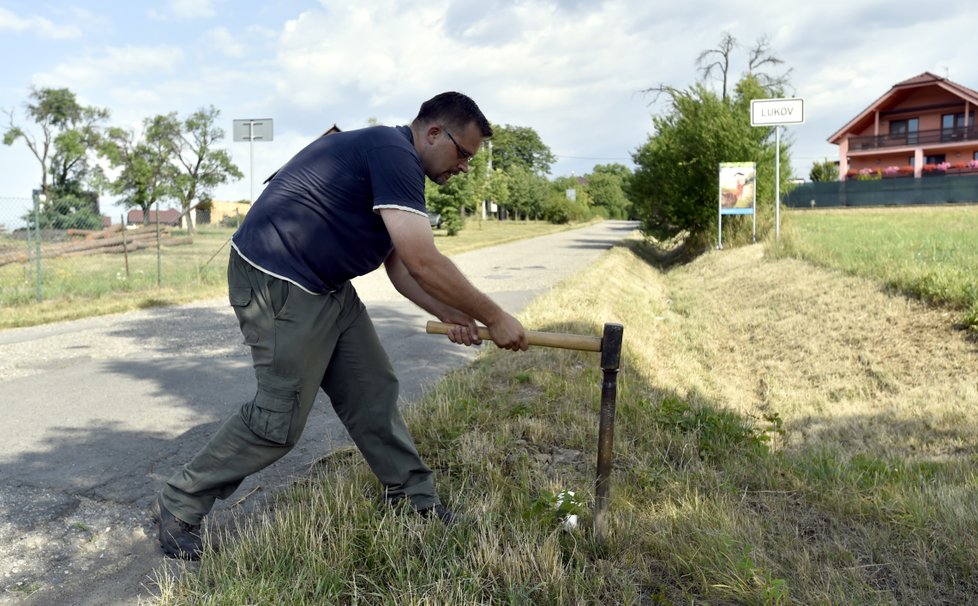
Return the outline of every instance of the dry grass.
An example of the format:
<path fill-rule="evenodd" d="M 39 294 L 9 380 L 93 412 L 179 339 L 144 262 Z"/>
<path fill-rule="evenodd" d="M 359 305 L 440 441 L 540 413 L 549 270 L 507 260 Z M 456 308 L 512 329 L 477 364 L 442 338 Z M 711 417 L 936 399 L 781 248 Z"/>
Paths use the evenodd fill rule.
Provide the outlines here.
<path fill-rule="evenodd" d="M 611 530 L 608 542 L 598 545 L 589 532 L 600 376 L 595 355 L 539 348 L 520 355 L 488 349 L 471 368 L 450 375 L 407 415 L 420 449 L 437 472 L 441 496 L 467 516 L 467 522 L 452 530 L 389 514 L 375 504 L 376 486 L 356 454 L 342 453 L 325 461 L 321 473 L 285 497 L 276 509 L 218 554 L 208 554 L 201 572 L 163 581 L 163 604 L 319 603 L 370 604 L 968 604 L 978 590 L 978 475 L 976 346 L 942 311 L 884 292 L 876 283 L 794 260 L 766 258 L 760 245 L 710 254 L 663 274 L 629 249 L 619 248 L 533 305 L 522 317 L 531 328 L 600 334 L 603 322 L 624 323 L 625 350 L 618 402 Z M 566 488 L 578 492 L 582 527 L 563 532 L 551 496 Z"/>
<path fill-rule="evenodd" d="M 869 449 L 881 455 L 931 459 L 968 451 L 978 442 L 975 423 L 962 423 L 978 402 L 974 372 L 975 344 L 954 327 L 951 312 L 885 293 L 876 283 L 835 272 L 815 269 L 807 262 L 789 259 L 765 261 L 760 245 L 706 256 L 666 277 L 672 299 L 662 327 L 681 326 L 681 331 L 663 331 L 664 347 L 679 354 L 676 364 L 657 368 L 657 382 L 686 398 L 700 397 L 754 416 L 777 410 L 786 421 L 786 446 L 801 448 L 815 444 L 838 447 L 850 453 Z"/>
<path fill-rule="evenodd" d="M 5 265 L 0 271 L 0 329 L 33 325 L 122 312 L 151 307 L 174 305 L 226 295 L 226 269 L 229 250 L 227 242 L 233 232 L 230 228 L 206 227 L 198 230 L 193 245 L 162 247 L 162 287 L 158 286 L 156 248 L 146 249 L 130 254 L 128 275 L 123 254 L 109 253 L 51 258 L 42 256 L 42 302 L 36 301 L 36 278 L 34 263 Z M 447 255 L 570 229 L 581 225 L 558 225 L 537 221 L 484 221 L 470 220 L 464 230 L 454 237 L 447 237 L 442 230 L 436 231 L 435 245 Z M 25 244 L 0 236 L 0 251 L 5 247 L 24 248 Z"/>

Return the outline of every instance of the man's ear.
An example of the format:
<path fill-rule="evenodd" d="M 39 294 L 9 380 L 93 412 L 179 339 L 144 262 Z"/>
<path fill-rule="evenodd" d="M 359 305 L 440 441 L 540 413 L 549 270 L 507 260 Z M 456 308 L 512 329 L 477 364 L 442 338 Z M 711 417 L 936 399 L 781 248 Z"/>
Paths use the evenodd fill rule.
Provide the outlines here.
<path fill-rule="evenodd" d="M 442 128 L 438 125 L 431 125 L 426 128 L 425 132 L 426 142 L 430 145 L 434 144 L 434 140 L 440 135 Z"/>

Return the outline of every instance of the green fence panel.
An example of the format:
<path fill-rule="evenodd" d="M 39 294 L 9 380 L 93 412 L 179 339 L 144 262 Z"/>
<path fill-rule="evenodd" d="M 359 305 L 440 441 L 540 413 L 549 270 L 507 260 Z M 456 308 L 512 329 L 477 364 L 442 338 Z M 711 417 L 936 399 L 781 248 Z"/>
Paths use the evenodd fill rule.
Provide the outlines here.
<path fill-rule="evenodd" d="M 807 183 L 798 185 L 784 196 L 783 203 L 789 208 L 817 208 L 914 205 L 921 204 L 978 203 L 978 174 L 963 175 L 945 175 L 915 179 L 906 177 L 886 178 L 878 180 Z"/>

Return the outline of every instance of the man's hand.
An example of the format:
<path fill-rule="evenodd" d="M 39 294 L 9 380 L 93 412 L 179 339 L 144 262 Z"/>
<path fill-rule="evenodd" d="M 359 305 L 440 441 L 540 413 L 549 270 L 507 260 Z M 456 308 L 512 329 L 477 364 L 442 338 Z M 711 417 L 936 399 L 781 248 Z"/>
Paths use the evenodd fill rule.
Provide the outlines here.
<path fill-rule="evenodd" d="M 449 259 L 436 249 L 428 220 L 421 214 L 398 209 L 383 208 L 379 211 L 394 245 L 394 250 L 386 261 L 388 272 L 398 291 L 445 322 L 459 326 L 449 331 L 450 341 L 467 345 L 481 342 L 473 317 L 485 323 L 492 339 L 501 349 L 526 350 L 529 344 L 524 329 L 517 319 L 503 310 L 484 293 L 475 288 Z"/>
<path fill-rule="evenodd" d="M 475 319 L 457 310 L 453 311 L 439 318 L 444 322 L 451 325 L 448 330 L 447 335 L 451 342 L 468 346 L 481 344 L 482 340 L 478 333 L 478 329 Z"/>
<path fill-rule="evenodd" d="M 523 326 L 516 318 L 509 314 L 504 314 L 499 320 L 487 325 L 493 341 L 498 347 L 515 351 L 523 351 L 527 350 L 529 346 L 528 339 Z"/>

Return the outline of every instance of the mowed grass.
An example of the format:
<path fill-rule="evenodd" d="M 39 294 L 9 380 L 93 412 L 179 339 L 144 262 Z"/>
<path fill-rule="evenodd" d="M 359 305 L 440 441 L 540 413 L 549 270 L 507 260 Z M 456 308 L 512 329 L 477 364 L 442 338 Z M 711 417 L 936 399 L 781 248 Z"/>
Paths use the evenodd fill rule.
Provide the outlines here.
<path fill-rule="evenodd" d="M 405 415 L 444 500 L 466 517 L 452 529 L 380 506 L 378 485 L 355 450 L 343 450 L 327 458 L 262 515 L 249 519 L 200 563 L 161 576 L 160 604 L 966 604 L 978 593 L 978 420 L 974 346 L 937 308 L 881 290 L 878 283 L 790 258 L 770 258 L 760 245 L 707 254 L 665 274 L 645 262 L 644 247 L 620 247 L 533 304 L 521 317 L 529 328 L 600 335 L 604 322 L 624 323 L 624 356 L 619 382 L 610 529 L 606 542 L 595 541 L 591 526 L 601 376 L 598 355 L 541 348 L 518 354 L 487 347 L 475 363 L 443 380 Z M 554 496 L 568 489 L 576 495 L 559 511 Z M 577 528 L 564 528 L 564 513 L 580 515 Z"/>
<path fill-rule="evenodd" d="M 42 301 L 37 303 L 35 262 L 0 265 L 0 329 L 39 324 L 128 311 L 142 308 L 186 303 L 196 300 L 225 296 L 227 259 L 232 228 L 202 227 L 197 232 L 191 245 L 163 246 L 159 273 L 155 246 L 130 253 L 128 274 L 122 253 L 102 253 L 82 256 L 46 257 L 42 254 Z M 481 221 L 472 219 L 457 236 L 448 237 L 443 230 L 435 230 L 435 245 L 447 255 L 573 228 L 581 225 L 557 225 L 536 221 Z M 0 250 L 26 250 L 27 242 L 0 237 Z M 182 238 L 186 232 L 175 231 L 175 238 Z"/>
<path fill-rule="evenodd" d="M 799 257 L 827 267 L 835 267 L 856 275 L 879 280 L 887 286 L 929 302 L 946 305 L 965 311 L 964 323 L 978 329 L 978 206 L 972 206 L 808 211 L 793 211 L 789 215 L 784 239 L 780 246 L 772 247 L 772 252 Z"/>

